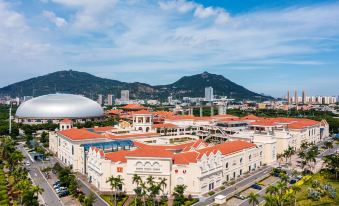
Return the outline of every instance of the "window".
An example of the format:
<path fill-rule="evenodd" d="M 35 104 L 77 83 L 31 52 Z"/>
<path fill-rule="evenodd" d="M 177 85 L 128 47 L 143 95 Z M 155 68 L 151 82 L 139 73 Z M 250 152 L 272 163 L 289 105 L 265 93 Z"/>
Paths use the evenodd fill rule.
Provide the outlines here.
<path fill-rule="evenodd" d="M 151 170 L 152 168 L 151 167 L 151 163 L 150 162 L 146 162 L 144 166 L 144 169 L 147 170 Z"/>
<path fill-rule="evenodd" d="M 242 160 L 244 159 L 240 158 L 240 164 L 242 164 Z"/>
<path fill-rule="evenodd" d="M 178 186 L 180 184 L 184 184 L 184 179 L 181 177 L 179 177 L 178 176 L 177 181 Z"/>
<path fill-rule="evenodd" d="M 249 155 L 249 159 L 250 161 L 252 156 L 250 155 Z"/>
<path fill-rule="evenodd" d="M 160 164 L 158 162 L 154 162 L 156 163 L 153 163 L 153 170 L 155 171 L 159 171 L 160 169 Z"/>
<path fill-rule="evenodd" d="M 142 162 L 137 162 L 136 165 L 136 169 L 138 170 L 142 170 L 143 165 Z"/>
<path fill-rule="evenodd" d="M 227 170 L 228 168 L 228 161 L 225 166 L 226 168 Z"/>
<path fill-rule="evenodd" d="M 74 155 L 74 146 L 72 144 L 72 155 Z"/>

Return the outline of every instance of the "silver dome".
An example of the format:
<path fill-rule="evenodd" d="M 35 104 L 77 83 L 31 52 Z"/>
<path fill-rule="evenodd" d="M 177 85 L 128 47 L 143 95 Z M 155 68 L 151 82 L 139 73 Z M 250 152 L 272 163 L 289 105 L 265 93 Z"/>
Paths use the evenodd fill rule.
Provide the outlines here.
<path fill-rule="evenodd" d="M 67 94 L 48 94 L 50 95 L 45 95 L 34 98 L 25 102 L 20 105 L 16 112 L 16 117 L 21 118 L 47 119 L 56 119 L 69 118 L 76 119 L 85 118 L 102 117 L 104 114 L 102 107 L 94 101 L 85 97 L 79 95 Z"/>

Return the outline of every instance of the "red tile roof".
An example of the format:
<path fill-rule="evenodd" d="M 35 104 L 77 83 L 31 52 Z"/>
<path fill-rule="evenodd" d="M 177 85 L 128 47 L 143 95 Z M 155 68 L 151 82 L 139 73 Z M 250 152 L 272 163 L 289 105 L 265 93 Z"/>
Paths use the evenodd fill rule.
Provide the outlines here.
<path fill-rule="evenodd" d="M 117 115 L 122 113 L 124 111 L 119 109 L 114 110 L 112 109 L 107 111 L 108 114 Z"/>
<path fill-rule="evenodd" d="M 138 110 L 147 109 L 143 106 L 138 104 L 129 104 L 127 105 L 122 107 L 122 109 L 127 110 Z"/>
<path fill-rule="evenodd" d="M 83 129 L 72 128 L 71 129 L 60 131 L 58 133 L 67 138 L 73 140 L 83 140 L 96 139 L 105 138 L 105 137 L 99 134 L 92 132 L 91 132 L 86 129 L 82 128 Z"/>
<path fill-rule="evenodd" d="M 132 157 L 147 157 L 164 158 L 173 158 L 173 156 L 174 156 L 172 152 L 165 150 L 153 149 L 155 148 L 149 147 L 145 147 L 135 150 L 132 151 L 125 156 Z"/>
<path fill-rule="evenodd" d="M 113 162 L 124 162 L 128 161 L 126 159 L 126 155 L 127 155 L 132 151 L 128 150 L 119 150 L 121 151 L 107 153 L 105 154 L 105 158 L 111 160 Z"/>
<path fill-rule="evenodd" d="M 67 118 L 62 120 L 61 119 L 60 123 L 72 123 L 72 120 Z"/>
<path fill-rule="evenodd" d="M 146 110 L 141 110 L 139 111 L 133 112 L 132 115 L 145 115 L 143 114 L 150 115 L 154 114 Z"/>
<path fill-rule="evenodd" d="M 113 130 L 117 129 L 112 126 L 105 126 L 103 127 L 96 127 L 92 128 L 94 132 L 104 132 L 112 130 Z"/>

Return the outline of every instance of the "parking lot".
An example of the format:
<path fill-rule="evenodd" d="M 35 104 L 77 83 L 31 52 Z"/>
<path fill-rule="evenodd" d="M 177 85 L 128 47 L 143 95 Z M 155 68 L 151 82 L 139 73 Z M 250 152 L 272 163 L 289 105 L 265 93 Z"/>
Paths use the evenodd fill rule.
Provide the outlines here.
<path fill-rule="evenodd" d="M 260 184 L 264 190 L 268 185 L 275 184 L 279 179 L 279 177 L 269 176 L 269 177 L 261 181 Z M 242 205 L 240 204 L 244 202 L 247 201 L 236 197 L 233 197 L 229 199 L 225 205 L 230 206 L 235 206 Z M 250 187 L 244 190 L 245 191 L 240 192 L 240 196 L 246 197 L 252 192 L 257 193 L 261 191 L 263 190 L 260 190 L 254 189 Z"/>

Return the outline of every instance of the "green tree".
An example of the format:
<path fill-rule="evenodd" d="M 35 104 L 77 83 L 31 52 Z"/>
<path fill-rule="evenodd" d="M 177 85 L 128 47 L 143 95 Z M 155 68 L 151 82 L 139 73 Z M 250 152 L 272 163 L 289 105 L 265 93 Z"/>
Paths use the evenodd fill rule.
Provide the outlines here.
<path fill-rule="evenodd" d="M 329 155 L 328 155 L 323 158 L 324 161 L 326 166 L 331 172 L 335 174 L 335 178 L 338 179 L 339 163 L 339 154 L 337 153 Z"/>
<path fill-rule="evenodd" d="M 111 176 L 110 176 L 106 182 L 108 182 L 109 183 L 111 187 L 114 192 L 114 202 L 116 206 L 117 204 L 117 192 L 121 190 L 123 183 L 124 185 L 123 180 L 119 174 L 117 177 L 114 177 L 113 175 Z"/>
<path fill-rule="evenodd" d="M 94 193 L 90 193 L 84 200 L 84 205 L 87 206 L 92 206 L 94 203 L 96 198 Z"/>
<path fill-rule="evenodd" d="M 183 184 L 179 184 L 181 185 L 176 185 L 174 188 L 173 197 L 174 195 L 174 205 L 183 205 L 185 201 L 184 193 L 187 188 L 187 186 Z"/>
<path fill-rule="evenodd" d="M 258 204 L 259 204 L 259 202 L 258 198 L 260 197 L 259 194 L 257 194 L 253 192 L 251 192 L 247 197 L 249 200 L 249 204 L 252 204 L 254 206 Z"/>

